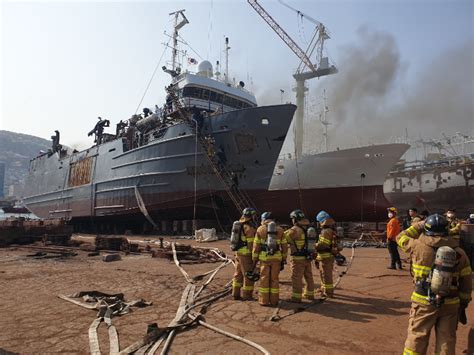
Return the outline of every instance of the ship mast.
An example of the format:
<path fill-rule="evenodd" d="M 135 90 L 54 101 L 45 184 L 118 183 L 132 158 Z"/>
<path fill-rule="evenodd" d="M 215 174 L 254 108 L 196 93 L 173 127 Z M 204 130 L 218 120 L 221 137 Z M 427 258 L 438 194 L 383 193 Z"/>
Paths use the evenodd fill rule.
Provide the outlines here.
<path fill-rule="evenodd" d="M 229 39 L 227 36 L 225 39 L 225 58 L 226 62 L 225 67 L 225 82 L 228 83 L 229 83 L 228 77 L 229 79 L 228 63 L 229 55 L 229 51 L 231 48 L 229 45 Z"/>
<path fill-rule="evenodd" d="M 172 71 L 176 71 L 177 67 L 177 63 L 178 43 L 178 33 L 180 29 L 184 26 L 189 23 L 188 19 L 185 17 L 184 12 L 186 10 L 182 9 L 184 10 L 179 10 L 171 13 L 169 14 L 170 16 L 174 15 L 174 29 L 172 38 L 173 42 L 172 53 Z M 181 19 L 179 22 L 179 18 L 181 14 Z"/>

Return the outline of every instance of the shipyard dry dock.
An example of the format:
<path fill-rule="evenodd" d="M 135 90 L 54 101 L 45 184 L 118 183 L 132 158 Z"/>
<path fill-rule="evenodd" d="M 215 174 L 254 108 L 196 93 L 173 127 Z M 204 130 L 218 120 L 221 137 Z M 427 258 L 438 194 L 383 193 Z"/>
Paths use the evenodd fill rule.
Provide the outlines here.
<path fill-rule="evenodd" d="M 172 260 L 152 257 L 148 254 L 122 254 L 121 260 L 107 263 L 99 256 L 89 256 L 87 251 L 77 251 L 78 255 L 64 258 L 34 259 L 25 256 L 33 251 L 14 247 L 0 249 L 0 277 L 2 288 L 0 295 L 0 348 L 6 351 L 25 354 L 52 353 L 60 352 L 77 354 L 89 352 L 88 330 L 98 311 L 83 308 L 59 298 L 58 295 L 69 295 L 81 291 L 95 290 L 111 294 L 123 293 L 126 300 L 142 299 L 153 304 L 143 308 L 134 308 L 132 313 L 113 318 L 113 325 L 117 328 L 120 351 L 144 337 L 148 324 L 157 323 L 159 328 L 166 327 L 174 318 L 187 282 Z M 257 302 L 233 301 L 229 295 L 214 302 L 207 310 L 202 319 L 209 324 L 257 343 L 273 354 L 329 353 L 340 354 L 370 353 L 397 354 L 402 352 L 408 322 L 409 300 L 413 285 L 408 270 L 399 271 L 387 270 L 388 254 L 385 248 L 357 248 L 353 266 L 342 279 L 335 297 L 294 314 L 290 314 L 297 306 L 284 302 L 279 312 L 280 320 L 272 322 L 268 319 L 274 314 L 274 308 L 260 307 Z M 194 325 L 177 333 L 170 349 L 171 353 L 207 354 L 212 353 L 259 353 L 254 348 L 198 325 Z M 474 327 L 474 308 L 471 304 L 467 311 L 468 325 L 458 325 L 457 354 L 467 351 L 469 331 Z M 232 279 L 233 269 L 231 263 L 218 272 L 206 292 L 211 293 L 219 290 Z M 191 277 L 215 268 L 219 263 L 182 264 Z M 281 275 L 281 299 L 288 299 L 291 294 L 290 270 L 288 266 Z M 106 326 L 102 323 L 98 330 L 98 339 L 102 353 L 109 353 L 109 340 Z M 226 240 L 210 243 L 199 243 L 200 246 L 216 247 L 232 256 Z M 432 337 L 429 353 L 434 353 Z M 347 248 L 343 253 L 348 257 L 351 253 Z M 317 284 L 320 279 L 313 268 Z M 179 240 L 178 243 L 197 243 Z"/>

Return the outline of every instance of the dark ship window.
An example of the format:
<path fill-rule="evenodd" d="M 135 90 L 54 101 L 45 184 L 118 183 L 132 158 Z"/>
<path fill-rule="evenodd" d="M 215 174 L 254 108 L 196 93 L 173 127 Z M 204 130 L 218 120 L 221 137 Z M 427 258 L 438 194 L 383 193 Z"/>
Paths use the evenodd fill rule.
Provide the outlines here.
<path fill-rule="evenodd" d="M 425 182 L 427 185 L 430 181 L 431 180 L 425 180 Z"/>
<path fill-rule="evenodd" d="M 109 152 L 112 152 L 116 150 L 116 148 L 113 148 L 109 149 Z"/>
<path fill-rule="evenodd" d="M 179 97 L 190 97 L 210 101 L 228 106 L 235 108 L 247 108 L 255 106 L 253 105 L 238 99 L 228 96 L 219 93 L 211 90 L 198 88 L 196 87 L 186 86 L 182 91 L 180 90 L 178 94 Z"/>

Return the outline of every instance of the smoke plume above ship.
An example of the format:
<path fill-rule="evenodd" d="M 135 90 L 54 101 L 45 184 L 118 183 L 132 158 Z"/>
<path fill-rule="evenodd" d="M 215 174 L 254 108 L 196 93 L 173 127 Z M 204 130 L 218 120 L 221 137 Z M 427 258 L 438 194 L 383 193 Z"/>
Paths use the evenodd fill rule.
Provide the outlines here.
<path fill-rule="evenodd" d="M 390 33 L 374 30 L 364 26 L 357 31 L 357 41 L 339 48 L 340 53 L 338 63 L 339 73 L 310 88 L 309 99 L 317 103 L 307 114 L 306 149 L 312 151 L 319 151 L 322 140 L 322 127 L 319 121 L 319 111 L 322 107 L 320 97 L 325 88 L 330 121 L 329 132 L 331 148 L 386 142 L 405 136 L 406 129 L 410 138 L 438 136 L 442 133 L 453 134 L 459 131 L 467 133 L 474 133 L 474 65 L 474 40 L 468 40 L 443 52 L 412 73 L 417 74 L 409 76 L 410 59 L 402 58 L 395 37 Z"/>

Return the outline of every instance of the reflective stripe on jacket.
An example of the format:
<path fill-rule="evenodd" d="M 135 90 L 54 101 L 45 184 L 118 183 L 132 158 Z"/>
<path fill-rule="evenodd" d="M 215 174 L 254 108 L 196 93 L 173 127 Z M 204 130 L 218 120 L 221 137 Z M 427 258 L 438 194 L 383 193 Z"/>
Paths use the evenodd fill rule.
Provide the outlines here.
<path fill-rule="evenodd" d="M 238 255 L 251 255 L 253 248 L 253 244 L 255 236 L 256 230 L 256 228 L 250 224 L 248 219 L 242 218 L 240 220 L 241 224 L 242 222 L 243 232 L 241 236 L 241 241 L 243 242 L 243 246 L 236 251 L 237 256 Z"/>
<path fill-rule="evenodd" d="M 411 254 L 413 276 L 416 285 L 422 285 L 426 282 L 434 264 L 437 249 L 443 246 L 448 246 L 454 249 L 458 255 L 458 263 L 453 274 L 453 280 L 450 292 L 444 299 L 444 304 L 456 304 L 461 302 L 466 305 L 471 299 L 472 284 L 471 275 L 471 267 L 468 259 L 464 251 L 459 246 L 459 241 L 457 238 L 440 236 L 428 236 L 422 233 L 422 224 L 416 224 L 401 232 L 397 237 L 397 243 L 404 251 Z M 420 287 L 416 286 L 411 297 L 411 301 L 426 305 L 430 303 L 426 291 Z"/>
<path fill-rule="evenodd" d="M 321 261 L 332 259 L 334 259 L 334 255 L 332 252 L 333 246 L 335 241 L 336 235 L 332 228 L 327 227 L 322 229 L 319 239 L 315 246 L 316 247 L 317 255 L 316 260 Z"/>
<path fill-rule="evenodd" d="M 283 229 L 279 226 L 277 226 L 277 236 L 276 234 L 278 249 L 273 255 L 269 255 L 266 250 L 267 228 L 268 223 L 273 222 L 270 220 L 264 220 L 258 228 L 256 232 L 254 240 L 253 247 L 252 257 L 253 261 L 286 261 L 288 248 L 284 234 Z"/>
<path fill-rule="evenodd" d="M 284 233 L 285 238 L 291 252 L 291 256 L 292 260 L 306 260 L 306 255 L 294 255 L 300 252 L 307 251 L 305 247 L 305 232 L 302 226 L 309 226 L 309 221 L 305 219 L 305 220 L 299 222 Z"/>

